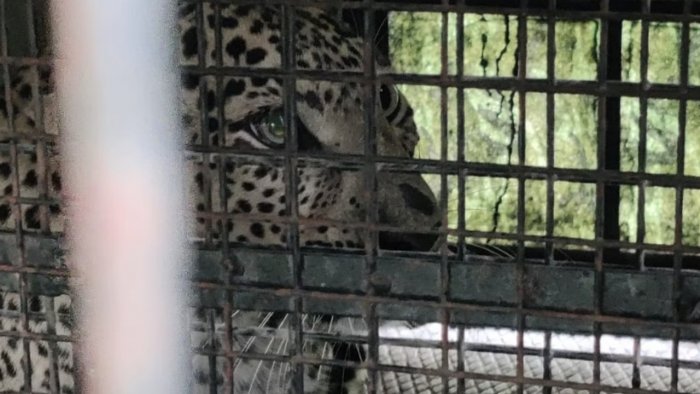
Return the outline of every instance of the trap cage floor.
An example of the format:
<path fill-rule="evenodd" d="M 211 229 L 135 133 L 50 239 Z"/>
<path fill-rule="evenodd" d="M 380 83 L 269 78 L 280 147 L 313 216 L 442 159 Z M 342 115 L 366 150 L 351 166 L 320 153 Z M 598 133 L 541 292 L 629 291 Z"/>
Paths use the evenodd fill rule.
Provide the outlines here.
<path fill-rule="evenodd" d="M 248 392 L 236 383 L 265 368 L 279 371 L 275 379 L 292 381 L 291 392 L 305 392 L 307 370 L 369 371 L 359 392 L 408 393 L 700 393 L 700 214 L 700 138 L 700 67 L 692 61 L 700 47 L 700 4 L 692 0 L 676 1 L 381 1 L 333 2 L 324 11 L 328 20 L 307 14 L 314 1 L 271 1 L 262 6 L 242 1 L 181 1 L 179 20 L 182 74 L 184 105 L 187 159 L 207 169 L 194 177 L 194 187 L 204 194 L 195 212 L 203 235 L 193 240 L 193 348 L 196 363 L 208 365 L 207 372 L 193 378 L 203 392 Z M 61 215 L 61 187 L 57 166 L 59 131 L 51 127 L 53 92 L 42 82 L 53 61 L 45 51 L 45 5 L 39 1 L 0 2 L 4 121 L 0 127 L 0 177 L 5 190 L 0 207 L 0 285 L 2 293 L 0 388 L 8 392 L 80 392 L 75 345 Z M 382 247 L 382 235 L 406 233 L 410 225 L 387 219 L 390 214 L 381 199 L 385 183 L 420 174 L 433 192 L 438 227 L 410 228 L 411 234 L 431 234 L 444 241 L 432 251 Z M 307 112 L 325 92 L 302 92 L 320 81 L 357 93 L 355 125 L 365 135 L 355 149 L 331 148 Z M 234 144 L 227 133 L 248 119 L 226 104 L 230 94 L 246 95 L 246 103 L 269 100 L 246 86 L 269 87 L 275 79 L 276 105 L 285 130 L 264 143 Z M 421 139 L 409 155 L 387 154 L 381 135 L 382 87 L 395 85 L 402 96 L 390 100 L 388 115 L 407 114 L 399 102 L 408 100 Z M 317 216 L 301 187 L 337 178 L 361 183 L 365 193 L 350 205 L 363 205 L 353 218 L 325 217 L 320 196 Z M 242 192 L 270 180 L 274 174 L 285 180 L 273 194 L 284 210 L 272 212 L 266 200 L 244 202 L 227 192 L 226 182 L 238 182 Z M 238 311 L 264 311 L 262 321 L 282 319 L 277 330 L 265 324 L 239 325 Z M 359 237 L 306 242 L 310 229 L 326 234 L 349 229 Z M 358 357 L 339 359 L 324 349 L 328 343 L 358 346 Z M 255 67 L 264 50 L 279 51 L 278 65 Z M 337 64 L 322 57 L 337 55 L 328 43 L 314 44 L 313 35 L 324 37 L 343 51 Z M 273 245 L 251 245 L 261 232 L 285 238 Z M 320 47 L 320 68 L 298 54 Z M 272 9 L 270 19 L 245 19 L 259 7 Z M 334 19 L 343 19 L 348 29 L 325 36 Z M 50 359 L 40 374 L 26 366 L 39 359 Z M 255 183 L 229 178 L 246 170 Z M 252 337 L 266 345 L 246 352 Z M 351 327 L 334 329 L 329 316 Z M 392 72 L 379 65 L 385 57 L 391 60 Z M 307 133 L 316 134 L 314 143 L 302 142 Z M 29 69 L 30 79 L 15 83 Z M 351 43 L 344 34 L 361 37 Z"/>

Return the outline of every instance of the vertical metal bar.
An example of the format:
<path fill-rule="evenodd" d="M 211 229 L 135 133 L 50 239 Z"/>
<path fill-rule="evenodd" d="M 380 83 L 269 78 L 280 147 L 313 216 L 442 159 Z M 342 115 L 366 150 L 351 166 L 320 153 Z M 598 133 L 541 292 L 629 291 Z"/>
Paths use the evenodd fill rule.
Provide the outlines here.
<path fill-rule="evenodd" d="M 463 324 L 459 324 L 457 332 L 457 361 L 456 370 L 460 372 L 465 371 L 465 364 L 464 357 L 467 347 L 465 341 L 465 327 Z M 464 376 L 460 376 L 457 380 L 457 392 L 461 393 L 466 391 L 464 390 L 466 383 Z"/>
<path fill-rule="evenodd" d="M 465 232 L 466 228 L 465 217 L 465 183 L 466 171 L 460 170 L 457 174 L 458 199 L 457 224 L 458 235 L 457 248 L 457 261 L 461 263 L 465 261 L 466 249 Z M 456 37 L 455 41 L 456 49 L 456 77 L 458 81 L 464 80 L 464 12 L 465 0 L 457 0 L 456 4 L 458 8 L 456 15 Z M 462 164 L 466 162 L 465 153 L 466 145 L 465 136 L 465 104 L 464 89 L 458 86 L 456 94 L 457 104 L 457 159 L 458 163 Z M 458 326 L 457 371 L 464 372 L 466 367 L 464 358 L 465 354 L 465 350 L 464 325 Z M 457 392 L 461 393 L 465 391 L 466 382 L 464 376 L 457 379 Z"/>
<path fill-rule="evenodd" d="M 683 265 L 683 209 L 684 187 L 680 181 L 675 190 L 675 218 L 672 292 L 673 296 L 673 318 L 676 323 L 681 322 L 681 300 L 683 285 L 681 277 L 681 272 Z M 689 21 L 684 18 L 681 25 L 680 70 L 680 84 L 679 88 L 681 92 L 686 92 L 688 87 L 689 73 L 690 29 Z M 685 149 L 687 110 L 687 99 L 681 98 L 679 104 L 679 132 L 676 157 L 677 161 L 676 166 L 678 175 L 685 175 Z M 672 339 L 671 382 L 671 392 L 678 392 L 679 370 L 679 352 L 680 328 L 674 328 Z M 688 0 L 683 1 L 683 16 L 689 16 L 691 12 L 692 2 Z"/>
<path fill-rule="evenodd" d="M 237 362 L 238 353 L 234 352 L 233 343 L 234 343 L 233 332 L 234 296 L 234 292 L 228 289 L 226 297 L 227 301 L 224 305 L 222 313 L 223 313 L 225 330 L 224 343 L 227 354 L 229 354 L 229 365 L 226 366 L 225 373 L 225 385 L 223 389 L 224 393 L 234 394 L 235 390 L 235 366 Z"/>
<path fill-rule="evenodd" d="M 205 2 L 196 2 L 196 18 L 197 39 L 198 43 L 197 48 L 197 68 L 206 68 L 206 50 L 207 46 L 206 37 L 206 27 L 204 15 L 204 8 Z M 210 145 L 211 141 L 208 124 L 208 110 L 206 100 L 208 88 L 207 90 L 206 76 L 199 77 L 199 102 L 198 102 L 200 118 L 201 142 L 202 146 L 206 147 Z M 211 193 L 212 187 L 212 180 L 208 168 L 211 157 L 211 153 L 203 153 L 202 157 L 204 169 L 203 173 L 204 175 L 205 205 L 205 210 L 210 213 L 213 209 L 213 205 Z M 204 218 L 205 236 L 205 241 L 209 246 L 213 241 L 212 237 L 213 231 L 212 219 L 208 217 Z M 209 355 L 210 367 L 215 369 L 216 358 Z"/>
<path fill-rule="evenodd" d="M 225 118 L 224 113 L 224 109 L 225 101 L 223 91 L 223 75 L 217 74 L 215 78 L 215 84 L 217 103 L 217 121 L 220 127 L 216 130 L 218 146 L 226 146 L 226 130 L 223 123 Z M 218 208 L 219 212 L 229 213 L 227 189 L 227 162 L 222 155 L 217 155 L 217 166 L 219 181 L 219 195 L 220 205 Z M 221 3 L 210 3 L 214 13 L 214 42 L 216 57 L 215 61 L 217 66 L 223 67 L 223 53 L 222 40 L 221 17 Z M 221 248 L 224 256 L 228 256 L 230 247 L 229 242 L 227 219 L 222 219 L 219 230 L 220 236 Z M 207 118 L 207 129 L 209 123 Z"/>
<path fill-rule="evenodd" d="M 204 12 L 204 8 L 207 3 L 200 1 L 195 4 L 196 8 L 195 15 L 197 34 L 197 68 L 206 69 L 207 56 L 206 52 L 207 44 L 207 36 Z M 211 137 L 208 125 L 208 111 L 206 100 L 208 90 L 206 80 L 206 76 L 199 77 L 199 100 L 197 104 L 199 107 L 199 122 L 201 133 L 201 142 L 202 146 L 207 147 L 211 144 Z M 205 210 L 209 212 L 213 211 L 213 204 L 211 192 L 213 182 L 209 168 L 209 164 L 212 159 L 211 153 L 202 153 L 204 179 L 203 179 L 205 194 Z M 209 365 L 209 394 L 216 394 L 217 390 L 216 384 L 217 376 L 217 358 L 214 352 L 209 352 L 207 356 L 207 361 Z M 207 334 L 211 339 L 208 343 L 215 343 L 215 314 L 210 309 L 207 313 L 203 314 L 207 320 Z M 205 236 L 205 242 L 212 245 L 213 239 L 212 234 L 213 224 L 210 218 L 204 218 Z M 202 349 L 206 351 L 212 349 Z"/>
<path fill-rule="evenodd" d="M 390 53 L 389 48 L 389 12 L 385 10 L 374 10 L 375 20 L 383 21 L 376 27 L 374 42 L 376 51 L 389 60 Z"/>
<path fill-rule="evenodd" d="M 633 349 L 634 361 L 633 365 L 632 384 L 632 388 L 640 388 L 641 384 L 641 377 L 640 368 L 642 364 L 641 349 L 641 342 L 640 337 L 635 337 L 634 340 Z"/>
<path fill-rule="evenodd" d="M 609 18 L 610 13 L 609 0 L 601 2 L 601 11 L 605 16 L 602 21 L 600 49 L 599 80 L 603 89 L 607 91 L 606 81 L 620 81 L 622 74 L 622 21 Z M 620 171 L 620 159 L 621 123 L 620 104 L 621 100 L 619 96 L 609 96 L 605 97 L 601 95 L 599 99 L 600 105 L 605 105 L 604 130 L 599 129 L 599 133 L 604 133 L 604 146 L 599 146 L 599 149 L 603 149 L 603 165 L 606 170 L 613 171 Z M 605 184 L 603 204 L 603 227 L 602 240 L 619 240 L 620 236 L 619 216 L 620 196 L 620 186 L 616 184 Z M 603 261 L 619 261 L 619 248 L 604 248 L 603 255 Z"/>
<path fill-rule="evenodd" d="M 71 260 L 81 283 L 75 287 L 79 291 L 84 349 L 82 363 L 91 367 L 91 373 L 84 376 L 87 392 L 109 391 L 117 393 L 183 393 L 189 390 L 188 349 L 185 331 L 184 310 L 186 290 L 185 204 L 182 194 L 184 169 L 178 120 L 175 114 L 177 77 L 170 33 L 175 13 L 170 1 L 125 1 L 65 0 L 53 7 L 59 53 L 56 58 L 58 89 L 66 126 L 62 141 L 65 175 L 73 200 L 69 207 Z M 134 229 L 133 218 L 138 218 L 139 226 Z"/>
<path fill-rule="evenodd" d="M 209 366 L 209 385 L 208 390 L 210 394 L 218 394 L 217 381 L 217 362 L 218 362 L 216 353 L 216 312 L 215 308 L 209 308 L 206 314 L 208 335 L 210 336 L 209 347 L 211 348 L 205 350 L 209 352 L 208 358 Z"/>
<path fill-rule="evenodd" d="M 673 318 L 676 323 L 681 321 L 680 303 L 682 290 L 681 272 L 683 259 L 682 244 L 683 208 L 683 185 L 678 185 L 675 189 L 675 220 L 674 241 L 673 272 L 673 282 L 672 286 L 673 302 Z M 671 392 L 678 393 L 679 369 L 679 351 L 680 329 L 674 327 L 672 337 L 671 381 Z M 680 128 L 680 134 L 685 134 L 685 117 L 686 108 L 684 99 L 681 104 L 681 114 L 679 118 L 683 125 Z M 680 166 L 684 157 L 680 153 L 677 157 L 677 162 Z M 679 138 L 679 151 L 681 148 L 681 141 Z"/>
<path fill-rule="evenodd" d="M 45 139 L 37 139 L 35 142 L 37 158 L 37 174 L 40 187 L 39 196 L 41 200 L 47 199 L 49 194 L 49 186 L 48 151 Z M 41 82 L 39 66 L 35 66 L 33 70 L 34 80 L 32 86 L 32 96 L 34 103 L 36 133 L 46 133 L 47 131 L 40 94 L 39 86 Z M 31 57 L 39 58 L 36 27 L 34 23 L 35 17 L 34 9 L 35 5 L 33 1 L 27 1 L 26 7 L 29 53 Z M 48 358 L 50 363 L 49 372 L 49 387 L 52 392 L 57 392 L 60 386 L 57 357 L 58 353 L 56 341 L 48 341 Z M 56 335 L 56 320 L 53 297 L 48 297 L 46 311 L 47 333 Z M 40 214 L 41 232 L 50 233 L 49 207 L 45 204 L 40 204 Z"/>
<path fill-rule="evenodd" d="M 39 199 L 44 200 L 48 199 L 47 150 L 46 141 L 43 139 L 38 139 L 34 141 L 37 160 L 36 166 L 39 189 Z M 46 133 L 46 126 L 44 122 L 44 116 L 39 93 L 39 89 L 40 79 L 38 66 L 31 66 L 32 73 L 34 77 L 31 85 L 32 93 L 33 108 L 35 116 L 36 133 Z M 32 1 L 24 3 L 26 16 L 28 37 L 29 55 L 34 58 L 39 58 L 36 34 L 34 23 L 34 5 Z M 49 213 L 48 204 L 39 204 L 40 232 L 45 233 L 50 233 Z"/>
<path fill-rule="evenodd" d="M 445 373 L 442 377 L 442 394 L 449 393 L 449 351 L 450 347 L 449 340 L 450 310 L 444 307 L 441 311 L 442 328 L 440 340 L 441 362 L 440 369 Z M 444 168 L 447 158 L 447 88 L 441 85 L 440 90 L 440 162 Z M 440 302 L 445 303 L 450 299 L 450 271 L 447 255 L 447 241 L 440 247 Z M 440 22 L 440 80 L 444 82 L 447 78 L 448 59 L 447 42 L 448 13 L 442 12 Z M 444 171 L 440 171 L 440 216 L 442 223 L 440 227 L 441 237 L 446 235 L 448 218 L 447 205 L 447 176 Z M 441 4 L 448 5 L 447 1 L 443 0 Z"/>
<path fill-rule="evenodd" d="M 517 233 L 518 238 L 517 245 L 516 275 L 517 281 L 518 306 L 519 310 L 518 316 L 517 361 L 517 368 L 516 372 L 518 379 L 524 378 L 524 333 L 526 326 L 526 318 L 522 311 L 526 294 L 525 283 L 525 243 L 524 239 L 525 233 L 525 206 L 526 202 L 525 189 L 525 181 L 524 177 L 518 177 L 518 184 Z M 523 166 L 526 161 L 526 146 L 525 142 L 527 118 L 526 109 L 526 91 L 523 87 L 527 76 L 527 47 L 528 43 L 527 28 L 527 20 L 528 0 L 520 0 L 520 11 L 518 15 L 518 36 L 517 41 L 518 81 L 521 82 L 518 92 L 519 105 L 518 134 L 518 165 Z M 518 387 L 518 393 L 524 392 L 524 386 L 519 382 Z M 545 359 L 545 371 L 550 363 Z"/>
<path fill-rule="evenodd" d="M 556 38 L 556 12 L 557 4 L 556 0 L 548 0 L 547 15 L 547 82 L 549 89 L 546 95 L 546 130 L 547 152 L 546 165 L 548 170 L 552 170 L 555 164 L 554 160 L 555 142 L 555 96 L 553 92 L 555 84 Z M 552 264 L 554 260 L 554 245 L 550 240 L 554 235 L 554 178 L 548 174 L 546 181 L 546 218 L 545 229 L 547 240 L 545 244 L 545 264 Z M 518 342 L 519 354 L 522 353 L 523 339 L 522 332 L 525 328 L 525 317 L 521 315 L 522 325 L 518 330 Z M 551 357 L 543 357 L 545 373 L 550 370 Z M 551 343 L 545 342 L 545 354 L 551 354 Z M 553 388 L 549 386 L 544 386 L 542 392 L 549 394 Z M 523 368 L 519 359 L 518 368 L 519 378 Z M 518 393 L 522 394 L 522 385 L 519 385 Z M 521 307 L 524 307 L 524 299 L 520 299 Z M 522 297 L 526 296 L 523 291 Z"/>
<path fill-rule="evenodd" d="M 547 147 L 547 158 L 546 162 L 547 168 L 550 172 L 554 168 L 555 134 L 554 136 L 555 108 L 555 94 L 551 92 L 555 89 L 555 84 L 556 34 L 555 36 L 556 21 L 556 10 L 557 4 L 556 0 L 548 0 L 547 23 L 547 82 L 549 90 L 546 96 L 546 123 L 547 131 L 546 135 Z M 552 263 L 554 259 L 554 244 L 549 240 L 553 236 L 554 228 L 554 180 L 552 176 L 548 175 L 546 181 L 547 181 L 546 202 L 546 236 L 548 240 L 545 244 L 545 259 L 548 264 Z"/>
<path fill-rule="evenodd" d="M 604 262 L 606 257 L 615 258 L 614 251 L 608 252 L 605 248 L 605 239 L 619 239 L 619 186 L 605 183 L 599 180 L 596 185 L 595 233 L 596 245 L 594 264 L 594 287 L 593 291 L 594 311 L 596 315 L 602 314 L 602 305 L 604 286 Z M 601 175 L 598 179 L 603 179 L 604 170 L 620 170 L 620 98 L 602 94 L 598 96 L 597 169 Z M 604 15 L 601 22 L 599 51 L 600 55 L 597 72 L 597 78 L 601 92 L 608 92 L 608 80 L 619 80 L 621 73 L 621 21 L 611 21 L 609 17 L 610 7 L 609 0 L 601 0 L 600 7 Z M 593 370 L 593 384 L 600 385 L 601 342 L 602 328 L 600 323 L 594 321 L 593 326 L 594 339 Z"/>
<path fill-rule="evenodd" d="M 12 262 L 24 268 L 27 264 L 24 245 L 23 219 L 21 214 L 20 191 L 20 184 L 18 150 L 18 142 L 13 137 L 10 141 L 10 158 L 13 170 L 12 177 L 12 184 L 13 190 L 12 195 L 15 200 L 12 204 L 12 210 L 15 217 L 15 242 L 20 250 L 20 262 Z M 5 89 L 5 98 L 9 132 L 14 135 L 16 132 L 14 123 L 15 109 L 12 103 L 11 81 L 8 63 L 2 64 Z M 22 333 L 28 333 L 27 304 L 27 274 L 23 271 L 18 273 L 19 280 L 20 314 L 20 325 Z M 6 5 L 5 0 L 0 0 L 0 45 L 3 57 L 8 57 L 8 47 Z M 29 340 L 23 337 L 22 342 L 23 350 L 22 359 L 25 386 L 31 390 L 31 364 Z"/>
<path fill-rule="evenodd" d="M 235 387 L 234 365 L 236 365 L 237 355 L 233 350 L 233 314 L 234 294 L 233 290 L 227 289 L 223 309 L 223 315 L 225 331 L 223 341 L 228 362 L 225 367 L 224 386 L 223 391 L 233 394 Z M 229 165 L 235 166 L 234 162 L 229 162 L 223 155 L 217 155 L 217 161 L 219 185 L 220 212 L 229 213 L 228 200 L 227 174 Z M 218 126 L 217 139 L 220 146 L 226 146 L 226 132 L 224 120 L 225 99 L 223 93 L 223 78 L 221 74 L 216 74 L 217 121 Z M 222 22 L 221 14 L 223 5 L 219 3 L 211 3 L 214 14 L 215 62 L 218 67 L 223 67 Z M 229 233 L 229 218 L 224 218 L 219 228 L 221 246 L 224 268 L 229 270 L 234 269 L 233 264 L 229 259 L 230 254 Z M 214 379 L 209 389 L 217 390 L 216 379 L 216 370 L 214 370 Z M 206 125 L 209 127 L 209 120 Z"/>
<path fill-rule="evenodd" d="M 449 309 L 445 308 L 441 312 L 442 325 L 441 336 L 441 369 L 444 373 L 442 380 L 442 394 L 449 394 L 449 327 L 451 316 Z M 443 167 L 447 163 L 448 115 L 447 117 L 448 101 L 447 87 L 441 86 L 440 91 L 440 160 Z M 450 271 L 448 259 L 448 245 L 445 241 L 441 247 L 440 276 L 440 284 L 441 290 L 440 299 L 443 304 L 449 301 Z M 446 81 L 448 77 L 448 33 L 449 15 L 446 11 L 441 16 L 441 44 L 440 48 L 441 60 L 441 80 Z M 445 172 L 440 171 L 440 197 L 441 221 L 440 236 L 446 238 L 446 232 L 448 225 L 448 194 L 447 176 Z M 449 4 L 448 0 L 443 0 L 443 5 Z"/>
<path fill-rule="evenodd" d="M 649 37 L 649 24 L 648 17 L 650 10 L 650 0 L 642 0 L 642 12 L 645 17 L 642 21 L 641 43 L 640 54 L 640 82 L 642 87 L 642 91 L 639 99 L 640 103 L 639 132 L 640 131 L 638 151 L 638 171 L 641 175 L 646 172 L 647 140 L 647 117 L 648 101 L 647 90 L 649 86 L 648 77 Z M 646 230 L 645 221 L 645 211 L 646 181 L 639 182 L 637 213 L 637 243 L 641 244 L 644 242 Z M 638 263 L 640 270 L 645 270 L 645 258 L 646 251 L 641 247 L 637 250 L 638 256 Z"/>
<path fill-rule="evenodd" d="M 285 207 L 290 219 L 290 225 L 288 226 L 287 245 L 291 252 L 291 265 L 295 290 L 301 290 L 304 265 L 300 249 L 298 201 L 297 193 L 298 187 L 297 174 L 298 162 L 296 155 L 298 150 L 296 120 L 296 78 L 295 74 L 296 66 L 296 46 L 295 11 L 294 7 L 283 3 L 281 7 L 282 15 L 282 67 L 284 74 L 284 123 L 286 127 L 285 150 L 285 158 L 286 192 Z M 292 313 L 289 326 L 291 363 L 292 363 L 292 388 L 298 393 L 304 393 L 304 366 L 299 360 L 303 355 L 303 296 L 294 296 L 292 300 Z"/>
<path fill-rule="evenodd" d="M 544 366 L 543 371 L 543 380 L 551 380 L 552 376 L 551 365 L 553 357 L 551 346 L 551 337 L 552 335 L 550 331 L 546 331 L 544 340 L 545 338 L 543 353 L 543 362 Z M 546 394 L 552 394 L 552 386 L 544 386 L 542 390 Z"/>
<path fill-rule="evenodd" d="M 378 237 L 378 232 L 374 229 L 378 221 L 378 199 L 375 161 L 377 152 L 375 115 L 376 75 L 374 39 L 376 28 L 373 0 L 363 0 L 362 8 L 364 12 L 363 28 L 363 121 L 365 129 L 364 150 L 364 164 L 363 173 L 366 196 L 368 197 L 365 220 L 366 224 L 365 233 L 365 261 L 364 272 L 366 281 L 365 290 L 368 295 L 374 295 L 375 291 L 372 279 L 377 269 Z M 368 377 L 368 394 L 375 394 L 379 389 L 379 383 L 377 366 L 379 362 L 379 349 L 378 318 L 376 312 L 377 304 L 373 302 L 366 302 L 365 307 L 365 318 L 368 329 L 368 353 L 367 357 Z"/>
<path fill-rule="evenodd" d="M 458 232 L 458 261 L 464 261 L 466 253 L 466 246 L 465 233 L 466 229 L 465 216 L 465 179 L 467 175 L 467 170 L 460 170 L 457 177 L 458 185 L 458 224 L 457 228 Z M 464 12 L 465 0 L 457 0 L 458 10 L 456 17 L 456 69 L 457 73 L 456 77 L 458 81 L 464 80 Z M 466 149 L 465 130 L 465 105 L 464 88 L 458 86 L 457 91 L 457 163 L 464 164 L 466 160 L 465 153 Z"/>
<path fill-rule="evenodd" d="M 35 30 L 30 32 L 33 36 L 34 45 L 37 49 L 37 58 L 44 58 L 51 54 L 53 45 L 51 33 L 51 26 L 49 20 L 50 16 L 49 9 L 49 3 L 43 0 L 33 0 L 33 13 L 34 19 L 32 20 Z"/>

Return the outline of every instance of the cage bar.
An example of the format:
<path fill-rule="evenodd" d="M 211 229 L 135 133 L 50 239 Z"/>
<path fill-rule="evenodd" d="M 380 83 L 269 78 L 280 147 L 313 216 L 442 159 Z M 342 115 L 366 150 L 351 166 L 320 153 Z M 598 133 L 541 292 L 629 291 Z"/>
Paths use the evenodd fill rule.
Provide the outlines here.
<path fill-rule="evenodd" d="M 449 360 L 450 341 L 448 331 L 451 319 L 450 309 L 443 309 L 441 315 L 442 328 L 441 333 L 441 368 L 446 374 L 442 379 L 442 394 L 449 394 L 449 379 L 447 375 L 450 369 Z M 447 161 L 448 153 L 448 116 L 447 112 L 448 98 L 447 88 L 440 88 L 440 159 L 443 163 Z M 448 75 L 449 61 L 448 37 L 449 13 L 441 13 L 440 46 L 441 77 L 444 78 Z M 440 237 L 446 240 L 447 236 L 445 232 L 448 227 L 448 183 L 446 174 L 440 172 L 439 208 L 441 213 Z M 445 243 L 440 249 L 441 258 L 440 265 L 440 297 L 442 303 L 450 298 L 449 287 L 451 273 L 448 260 L 448 249 Z"/>
<path fill-rule="evenodd" d="M 524 236 L 525 232 L 525 180 L 522 176 L 518 178 L 517 237 L 517 258 L 516 275 L 518 280 L 517 289 L 520 309 L 524 308 L 525 292 L 525 268 L 524 264 L 525 254 Z M 527 79 L 527 47 L 528 43 L 527 26 L 527 13 L 528 1 L 522 1 L 520 13 L 518 17 L 518 80 L 523 81 Z M 518 165 L 524 165 L 526 158 L 526 97 L 525 89 L 518 90 L 519 105 L 518 134 Z M 524 340 L 523 335 L 518 335 L 517 342 L 517 377 L 524 377 L 524 359 L 525 355 Z M 518 317 L 518 331 L 525 331 L 525 316 L 521 311 Z M 550 359 L 544 359 L 544 377 L 547 378 L 550 364 Z M 524 388 L 522 384 L 518 384 L 518 392 L 523 392 Z M 547 342 L 545 353 L 550 349 Z"/>

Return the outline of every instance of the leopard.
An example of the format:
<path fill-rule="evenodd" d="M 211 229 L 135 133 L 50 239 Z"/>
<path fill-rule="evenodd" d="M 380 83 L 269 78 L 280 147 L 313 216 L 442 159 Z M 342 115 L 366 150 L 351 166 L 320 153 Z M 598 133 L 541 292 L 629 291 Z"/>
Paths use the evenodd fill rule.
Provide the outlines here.
<path fill-rule="evenodd" d="M 182 131 L 185 161 L 186 197 L 194 217 L 188 232 L 189 242 L 216 248 L 223 245 L 288 248 L 293 241 L 303 248 L 325 248 L 361 251 L 371 249 L 430 252 L 440 245 L 441 212 L 434 193 L 419 172 L 390 171 L 374 166 L 376 187 L 373 193 L 365 171 L 312 162 L 298 165 L 294 174 L 280 159 L 289 154 L 366 156 L 371 124 L 377 156 L 413 159 L 420 138 L 409 102 L 394 83 L 376 79 L 370 85 L 356 79 L 320 78 L 309 76 L 314 72 L 346 72 L 361 75 L 367 68 L 367 43 L 359 33 L 327 8 L 199 2 L 183 2 L 177 6 L 178 63 L 181 71 L 179 100 Z M 61 125 L 53 73 L 49 66 L 8 66 L 9 81 L 4 98 L 0 98 L 0 129 L 0 231 L 11 233 L 21 231 L 60 238 L 69 224 L 65 214 L 66 192 L 62 181 L 60 145 Z M 233 391 L 237 393 L 286 393 L 294 390 L 290 363 L 238 356 L 233 363 L 225 356 L 208 354 L 221 351 L 226 335 L 224 309 L 192 307 L 190 311 L 190 336 L 193 350 L 191 392 L 225 391 L 227 368 L 234 371 Z M 69 341 L 56 344 L 43 340 L 27 340 L 28 346 L 19 346 L 15 337 L 0 338 L 0 391 L 80 392 L 74 350 Z M 309 340 L 303 344 L 303 352 L 327 360 L 349 361 L 352 365 L 303 365 L 303 393 L 362 393 L 366 388 L 367 372 L 361 367 L 367 353 L 362 344 Z M 277 312 L 235 310 L 234 315 L 233 351 L 255 355 L 286 352 L 291 315 Z M 33 331 L 74 336 L 71 295 L 56 297 L 33 296 L 25 302 L 33 309 L 27 327 Z M 301 319 L 304 330 L 335 335 L 353 335 L 364 330 L 361 318 L 306 314 Z M 26 327 L 17 320 L 20 293 L 10 289 L 0 294 L 4 301 L 0 322 L 1 328 L 20 334 Z M 390 62 L 379 54 L 370 64 L 378 75 L 391 72 Z M 374 239 L 362 225 L 371 216 L 383 227 Z M 286 32 L 292 31 L 293 60 L 284 62 Z M 286 62 L 305 76 L 288 77 L 279 71 Z M 258 151 L 270 160 L 233 160 L 239 157 L 255 156 Z M 291 117 L 296 141 L 288 141 Z M 43 317 L 51 313 L 63 317 L 57 320 Z M 285 15 L 293 26 L 285 31 Z"/>

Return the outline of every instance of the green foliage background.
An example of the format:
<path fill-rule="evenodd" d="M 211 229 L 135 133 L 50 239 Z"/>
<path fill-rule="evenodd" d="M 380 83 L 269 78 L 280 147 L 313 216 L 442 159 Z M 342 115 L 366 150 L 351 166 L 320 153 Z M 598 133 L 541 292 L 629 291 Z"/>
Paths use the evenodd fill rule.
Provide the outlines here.
<path fill-rule="evenodd" d="M 518 93 L 514 91 L 464 89 L 465 155 L 467 161 L 500 164 L 518 164 Z M 621 97 L 621 166 L 623 171 L 676 175 L 678 144 L 680 103 L 675 100 L 650 99 L 647 103 L 647 120 L 646 163 L 639 162 L 640 126 L 640 99 L 633 97 Z M 441 35 L 443 23 L 447 23 L 447 73 L 456 75 L 456 17 L 452 14 L 394 12 L 389 17 L 391 59 L 396 72 L 437 75 L 441 73 Z M 464 77 L 513 77 L 517 75 L 518 45 L 517 39 L 518 23 L 516 16 L 465 14 L 464 19 Z M 554 100 L 554 167 L 590 169 L 597 168 L 598 97 L 557 93 Z M 467 229 L 511 233 L 516 232 L 517 192 L 518 183 L 515 179 L 469 176 L 466 180 L 465 220 Z M 599 58 L 600 21 L 560 21 L 555 28 L 555 80 L 596 81 Z M 554 236 L 590 239 L 594 237 L 596 187 L 592 184 L 555 181 L 554 186 Z M 648 82 L 653 83 L 678 84 L 680 80 L 680 47 L 681 27 L 679 23 L 650 23 L 649 35 Z M 399 87 L 412 103 L 422 138 L 416 154 L 421 158 L 441 159 L 441 91 L 439 87 L 404 85 Z M 642 208 L 645 222 L 643 242 L 673 244 L 675 201 L 675 188 L 645 187 L 645 204 Z M 546 167 L 547 148 L 546 94 L 530 92 L 525 96 L 525 165 Z M 530 17 L 527 21 L 528 44 L 526 68 L 527 78 L 547 78 L 547 26 L 544 20 Z M 534 180 L 525 182 L 526 212 L 525 230 L 527 234 L 544 235 L 546 226 L 546 181 Z M 641 21 L 623 21 L 622 81 L 640 82 Z M 700 176 L 700 101 L 687 103 L 685 154 L 685 175 Z M 622 186 L 620 206 L 621 239 L 638 242 L 639 186 Z M 683 196 L 683 242 L 689 245 L 700 245 L 700 190 L 685 189 Z M 457 160 L 457 90 L 449 87 L 444 94 L 447 104 L 447 160 Z M 691 24 L 689 84 L 700 84 L 700 63 L 692 61 L 700 54 L 700 24 Z M 457 228 L 458 190 L 456 177 L 451 175 L 448 179 L 448 208 L 451 227 Z M 440 177 L 430 174 L 427 178 L 436 194 L 440 193 Z"/>

